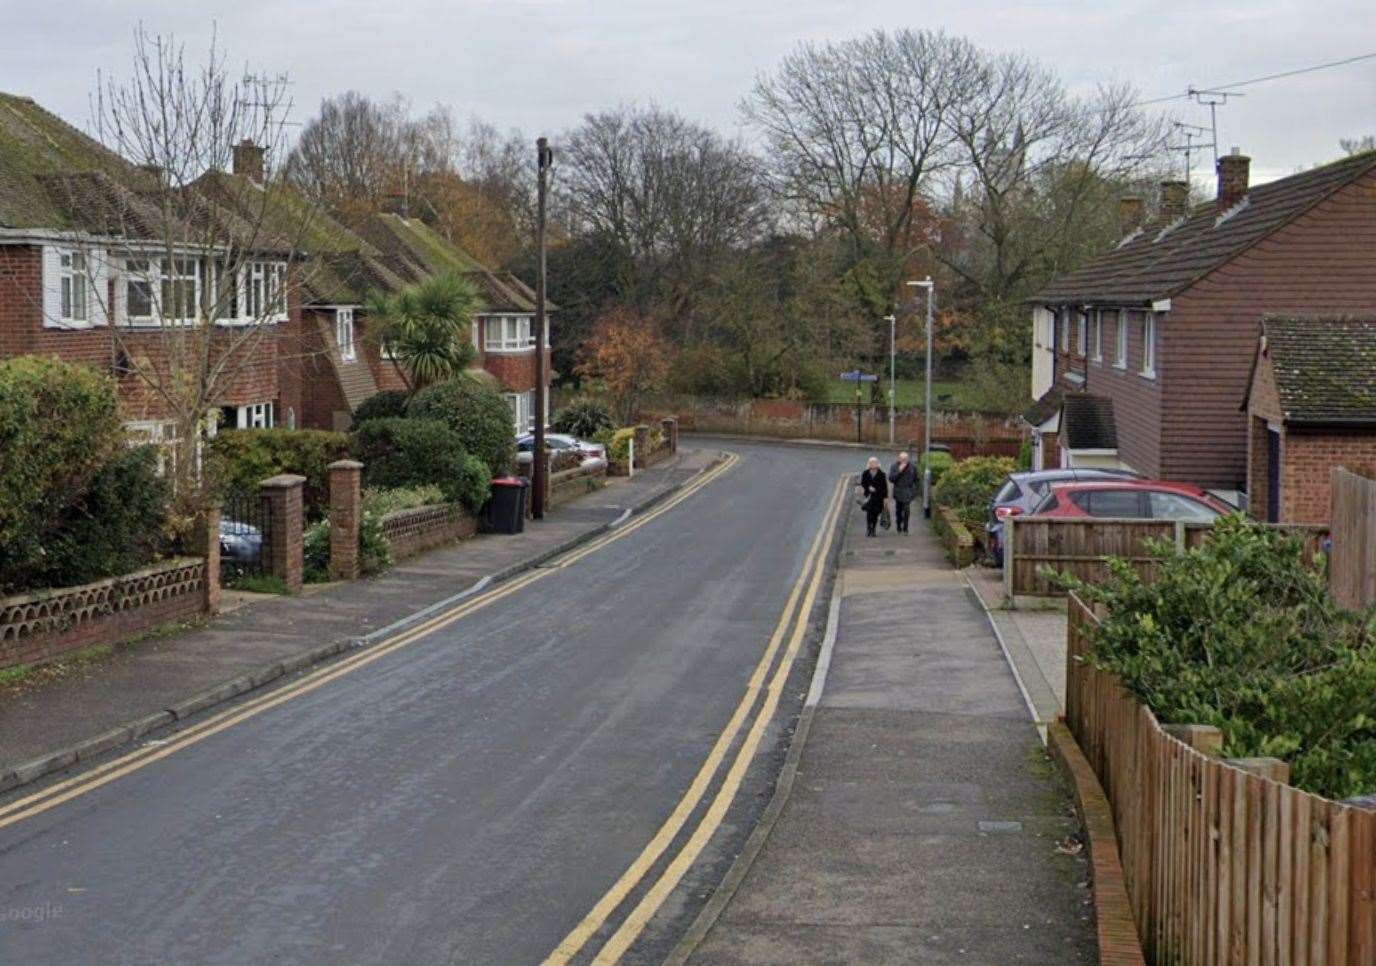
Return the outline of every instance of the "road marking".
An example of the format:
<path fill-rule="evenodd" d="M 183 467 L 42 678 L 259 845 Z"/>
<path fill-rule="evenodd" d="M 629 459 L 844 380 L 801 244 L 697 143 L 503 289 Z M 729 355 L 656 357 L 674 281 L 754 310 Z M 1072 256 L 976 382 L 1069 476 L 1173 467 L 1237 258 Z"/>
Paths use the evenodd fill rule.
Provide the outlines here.
<path fill-rule="evenodd" d="M 642 882 L 700 804 L 756 700 L 776 654 L 791 625 L 796 627 L 788 652 L 766 691 L 765 704 L 748 735 L 761 734 L 773 713 L 782 684 L 804 634 L 820 577 L 824 572 L 836 519 L 844 502 L 846 477 L 838 484 L 768 644 L 746 685 L 745 693 L 681 800 L 648 844 L 602 898 L 544 961 L 547 966 L 561 966 L 572 961 L 635 887 Z M 599 954 L 597 961 L 615 961 L 643 927 L 643 922 L 609 960 L 604 959 L 630 923 L 629 917 Z M 759 740 L 756 736 L 748 755 L 744 744 L 726 781 L 737 770 L 742 755 L 747 765 Z M 694 834 L 696 838 L 713 812 L 711 808 Z M 797 604 L 810 580 L 811 584 L 800 610 Z M 683 851 L 669 864 L 672 869 L 683 857 Z M 641 913 L 645 898 L 631 914 Z M 735 793 L 734 786 L 725 799 L 728 803 Z M 721 789 L 712 805 L 722 798 L 725 788 Z M 721 823 L 718 816 L 711 828 Z M 653 905 L 657 910 L 662 898 Z M 662 876 L 656 887 L 666 879 Z"/>
<path fill-rule="evenodd" d="M 633 522 L 561 558 L 548 569 L 533 570 L 373 646 L 366 651 L 311 672 L 291 684 L 218 713 L 179 732 L 156 745 L 146 745 L 103 764 L 0 807 L 0 830 L 132 773 L 285 702 L 308 693 L 388 655 L 483 608 L 563 568 L 665 514 L 732 469 L 739 461 L 737 454 L 728 454 L 725 460 L 693 481 L 659 506 Z"/>

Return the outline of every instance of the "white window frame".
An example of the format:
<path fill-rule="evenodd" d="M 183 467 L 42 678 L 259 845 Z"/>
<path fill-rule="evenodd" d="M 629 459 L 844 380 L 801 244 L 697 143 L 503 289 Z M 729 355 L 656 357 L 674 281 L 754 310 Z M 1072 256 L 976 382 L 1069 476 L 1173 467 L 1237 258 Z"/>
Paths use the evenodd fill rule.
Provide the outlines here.
<path fill-rule="evenodd" d="M 1140 373 L 1144 378 L 1154 379 L 1156 375 L 1156 356 L 1157 352 L 1156 339 L 1156 313 L 1148 311 L 1143 313 L 1142 320 L 1142 361 Z"/>
<path fill-rule="evenodd" d="M 1070 350 L 1070 309 L 1063 308 L 1057 312 L 1056 327 L 1056 341 L 1055 349 L 1068 354 Z"/>
<path fill-rule="evenodd" d="M 1088 334 L 1088 309 L 1076 310 L 1076 333 L 1078 354 L 1081 358 L 1088 356 L 1088 348 L 1087 344 Z"/>
<path fill-rule="evenodd" d="M 126 422 L 124 426 L 128 435 L 128 443 L 131 448 L 146 445 L 154 446 L 157 452 L 157 472 L 159 476 L 166 476 L 169 467 L 175 470 L 177 445 L 179 441 L 176 422 L 169 420 L 135 420 Z"/>
<path fill-rule="evenodd" d="M 154 327 L 183 325 L 194 321 L 200 316 L 202 285 L 207 272 L 200 259 L 187 255 L 169 259 L 164 256 L 150 255 L 146 257 L 127 256 L 121 263 L 117 291 L 117 316 L 121 324 L 132 327 Z M 173 317 L 165 313 L 163 304 L 172 286 L 191 282 L 190 316 Z M 130 310 L 129 287 L 137 282 L 148 287 L 149 315 L 134 315 Z M 187 273 L 186 266 L 191 266 L 191 271 Z"/>
<path fill-rule="evenodd" d="M 1101 309 L 1095 312 L 1091 357 L 1094 362 L 1102 362 L 1103 356 L 1103 322 L 1106 311 Z"/>
<path fill-rule="evenodd" d="M 78 245 L 62 246 L 44 246 L 42 253 L 43 325 L 48 328 L 71 329 L 87 329 L 107 323 L 104 292 L 108 287 L 108 269 L 103 252 Z"/>
<path fill-rule="evenodd" d="M 508 392 L 502 394 L 511 410 L 515 430 L 518 435 L 533 431 L 534 419 L 534 392 L 533 390 L 522 393 Z"/>
<path fill-rule="evenodd" d="M 1127 365 L 1128 333 L 1128 313 L 1120 309 L 1117 314 L 1117 323 L 1115 329 L 1115 346 L 1114 367 L 1121 370 L 1126 370 Z"/>
<path fill-rule="evenodd" d="M 489 315 L 485 317 L 484 334 L 484 351 L 506 353 L 530 351 L 534 345 L 534 339 L 531 331 L 532 320 L 530 315 Z"/>
<path fill-rule="evenodd" d="M 340 306 L 335 308 L 335 335 L 340 357 L 343 362 L 351 362 L 356 361 L 357 357 L 355 330 L 355 311 L 353 307 L 347 306 Z"/>

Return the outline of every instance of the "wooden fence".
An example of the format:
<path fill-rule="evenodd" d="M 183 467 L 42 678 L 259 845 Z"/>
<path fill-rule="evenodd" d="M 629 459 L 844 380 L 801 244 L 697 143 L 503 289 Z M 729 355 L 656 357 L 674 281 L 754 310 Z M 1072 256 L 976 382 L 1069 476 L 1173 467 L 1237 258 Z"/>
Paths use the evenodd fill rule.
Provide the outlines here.
<path fill-rule="evenodd" d="M 1335 537 L 1330 560 L 1330 589 L 1335 599 L 1344 606 L 1357 609 L 1376 602 L 1376 480 L 1366 478 L 1341 468 L 1334 468 L 1331 477 L 1332 506 L 1331 519 Z"/>
<path fill-rule="evenodd" d="M 1197 546 L 1208 536 L 1212 523 L 1162 520 L 1038 517 L 1009 518 L 1005 523 L 1004 578 L 1007 596 L 1064 596 L 1065 591 L 1043 573 L 1043 568 L 1064 572 L 1089 582 L 1100 582 L 1108 576 L 1107 559 L 1114 556 L 1130 562 L 1147 580 L 1151 578 L 1156 562 L 1147 549 L 1147 541 L 1153 539 L 1174 542 L 1181 550 Z M 1281 528 L 1304 539 L 1308 558 L 1321 550 L 1330 531 L 1327 526 L 1287 525 Z"/>
<path fill-rule="evenodd" d="M 1084 661 L 1096 618 L 1076 596 L 1069 601 L 1066 721 L 1102 783 L 1113 812 L 1129 898 L 1148 960 L 1157 964 L 1287 964 L 1372 966 L 1376 953 L 1376 813 L 1347 807 L 1250 773 L 1202 753 L 1167 733 L 1149 710 L 1129 694 L 1118 679 Z"/>

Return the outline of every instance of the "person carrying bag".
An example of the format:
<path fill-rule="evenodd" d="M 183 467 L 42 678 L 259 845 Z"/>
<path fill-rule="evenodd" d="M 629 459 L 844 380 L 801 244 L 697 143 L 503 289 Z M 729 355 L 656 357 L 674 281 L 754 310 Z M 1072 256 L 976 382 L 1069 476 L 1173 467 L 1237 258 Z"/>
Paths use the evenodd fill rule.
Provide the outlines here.
<path fill-rule="evenodd" d="M 915 466 L 911 463 L 907 452 L 901 452 L 897 460 L 891 467 L 888 474 L 888 480 L 892 485 L 892 490 L 895 507 L 895 522 L 899 533 L 909 533 L 910 507 L 917 494 L 917 474 Z"/>
<path fill-rule="evenodd" d="M 866 514 L 867 537 L 876 537 L 876 527 L 886 511 L 886 503 L 889 491 L 887 479 L 881 468 L 877 458 L 871 457 L 868 461 L 866 469 L 861 475 L 859 483 L 863 494 L 861 505 Z"/>

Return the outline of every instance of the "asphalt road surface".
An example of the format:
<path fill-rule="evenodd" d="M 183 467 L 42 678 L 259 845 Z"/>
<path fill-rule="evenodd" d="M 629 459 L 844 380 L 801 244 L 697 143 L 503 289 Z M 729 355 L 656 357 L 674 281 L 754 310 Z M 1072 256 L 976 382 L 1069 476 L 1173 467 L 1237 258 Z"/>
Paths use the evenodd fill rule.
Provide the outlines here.
<path fill-rule="evenodd" d="M 736 710 L 797 585 L 843 471 L 861 468 L 863 452 L 723 443 L 742 458 L 733 468 L 679 504 L 590 554 L 423 637 L 174 751 L 176 735 L 164 736 L 169 754 L 42 810 L 4 825 L 21 793 L 0 801 L 0 963 L 536 963 L 551 955 L 635 862 L 678 806 Z M 808 666 L 804 653 L 724 821 L 629 949 L 627 961 L 657 961 L 692 917 L 747 834 L 769 792 Z M 565 949 L 575 961 L 588 960 L 625 921 L 704 815 L 730 763 L 730 753 L 673 841 L 585 940 Z"/>

